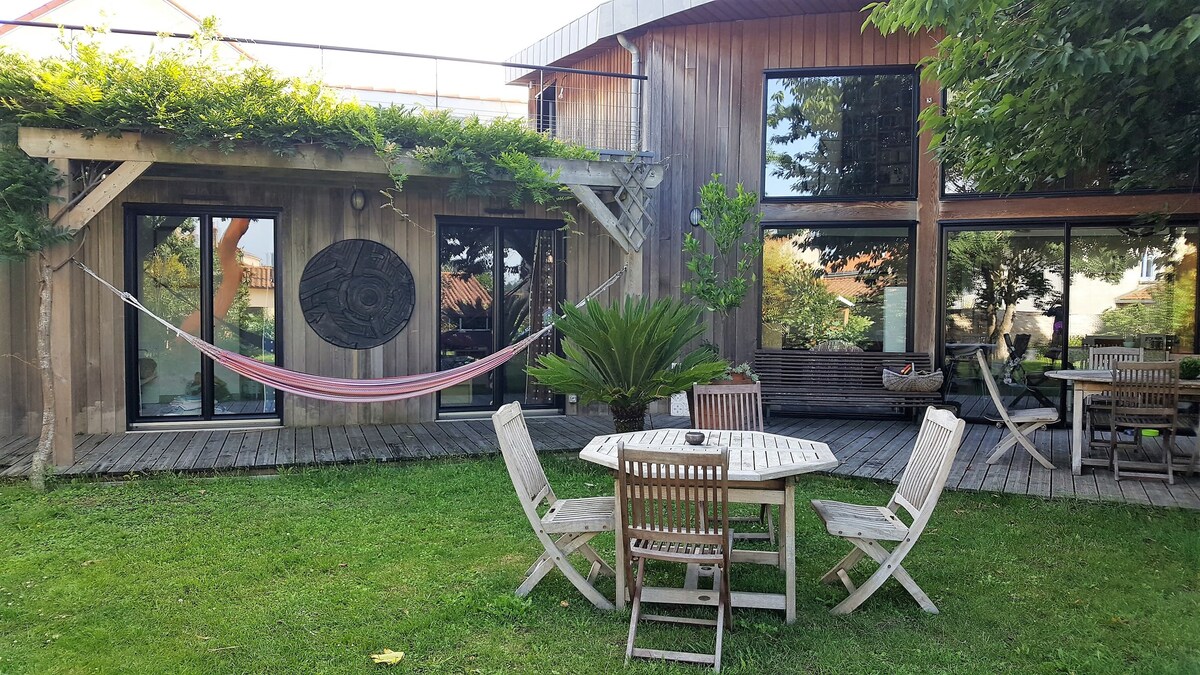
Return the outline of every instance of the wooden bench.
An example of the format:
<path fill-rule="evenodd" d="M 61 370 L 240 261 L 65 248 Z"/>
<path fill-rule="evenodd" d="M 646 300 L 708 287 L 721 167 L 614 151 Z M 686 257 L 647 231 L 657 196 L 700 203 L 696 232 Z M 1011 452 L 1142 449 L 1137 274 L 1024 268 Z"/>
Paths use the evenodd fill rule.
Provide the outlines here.
<path fill-rule="evenodd" d="M 884 389 L 882 382 L 882 372 L 885 367 L 898 372 L 908 363 L 913 363 L 916 370 L 932 371 L 931 357 L 926 353 L 864 352 L 822 352 L 791 350 L 764 350 L 755 351 L 754 369 L 761 379 L 763 401 L 768 407 L 774 405 L 802 406 L 806 408 L 867 408 L 909 410 L 930 406 L 957 407 L 946 402 L 942 391 L 928 392 L 895 392 Z"/>

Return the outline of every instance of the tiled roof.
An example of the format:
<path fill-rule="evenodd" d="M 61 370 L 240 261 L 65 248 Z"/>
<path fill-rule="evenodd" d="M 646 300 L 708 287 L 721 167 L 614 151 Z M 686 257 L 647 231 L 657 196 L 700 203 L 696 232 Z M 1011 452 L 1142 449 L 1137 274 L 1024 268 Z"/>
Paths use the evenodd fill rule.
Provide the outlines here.
<path fill-rule="evenodd" d="M 1114 301 L 1116 304 L 1153 303 L 1152 293 L 1158 288 L 1159 283 L 1142 283 L 1134 290 L 1117 297 Z"/>
<path fill-rule="evenodd" d="M 269 266 L 247 266 L 245 269 L 245 276 L 249 283 L 250 288 L 261 289 L 271 289 L 275 288 L 275 283 L 274 268 Z"/>
<path fill-rule="evenodd" d="M 449 309 L 456 309 L 478 307 L 484 309 L 490 308 L 492 301 L 491 293 L 482 286 L 477 277 L 473 276 L 463 276 L 448 272 L 442 272 L 441 277 L 442 307 Z"/>

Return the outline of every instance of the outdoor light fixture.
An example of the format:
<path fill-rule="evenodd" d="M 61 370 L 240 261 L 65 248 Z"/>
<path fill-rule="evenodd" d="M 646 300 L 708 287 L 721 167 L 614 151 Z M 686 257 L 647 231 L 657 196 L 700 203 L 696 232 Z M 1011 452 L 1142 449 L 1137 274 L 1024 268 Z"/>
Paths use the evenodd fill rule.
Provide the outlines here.
<path fill-rule="evenodd" d="M 366 205 L 366 196 L 363 190 L 356 188 L 350 193 L 350 204 L 355 211 L 362 211 Z"/>
<path fill-rule="evenodd" d="M 703 212 L 699 207 L 695 207 L 690 210 L 688 217 L 689 223 L 694 227 L 699 226 L 701 221 L 703 218 Z"/>

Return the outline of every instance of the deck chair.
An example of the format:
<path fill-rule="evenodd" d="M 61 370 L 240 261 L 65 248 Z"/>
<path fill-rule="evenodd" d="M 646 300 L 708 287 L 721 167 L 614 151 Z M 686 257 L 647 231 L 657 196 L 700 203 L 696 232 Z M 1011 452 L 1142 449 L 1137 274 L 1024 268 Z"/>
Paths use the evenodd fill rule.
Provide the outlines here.
<path fill-rule="evenodd" d="M 636 563 L 636 574 L 626 575 L 632 584 L 631 616 L 626 652 L 626 663 L 633 658 L 661 659 L 711 665 L 715 671 L 720 672 L 724 628 L 732 619 L 728 577 L 732 539 L 728 518 L 728 448 L 704 448 L 669 450 L 626 447 L 623 443 L 618 445 L 618 488 L 619 512 L 624 524 L 622 542 L 630 568 Z M 715 594 L 717 598 L 717 617 L 709 619 L 642 613 L 642 597 L 647 559 L 713 568 L 713 590 L 679 590 L 690 597 L 680 601 L 698 603 Z M 639 648 L 634 644 L 641 619 L 685 624 L 714 626 L 717 631 L 713 654 Z"/>
<path fill-rule="evenodd" d="M 993 465 L 1014 445 L 1019 444 L 1037 461 L 1046 469 L 1054 469 L 1053 464 L 1035 448 L 1030 439 L 1035 432 L 1059 420 L 1059 411 L 1053 407 L 1022 409 L 1010 412 L 1004 404 L 987 360 L 981 352 L 976 352 L 976 358 L 982 378 L 998 412 L 999 418 L 986 418 L 998 425 L 1003 424 L 1010 433 L 995 446 L 992 453 L 985 462 Z"/>
<path fill-rule="evenodd" d="M 917 437 L 915 446 L 896 490 L 886 507 L 866 506 L 823 500 L 813 500 L 811 504 L 831 535 L 844 538 L 856 547 L 820 579 L 824 583 L 830 584 L 840 580 L 851 594 L 831 610 L 834 615 L 849 614 L 862 604 L 891 577 L 895 577 L 926 612 L 938 614 L 937 607 L 901 564 L 918 541 L 930 518 L 946 482 L 963 435 L 965 423 L 946 410 L 929 408 Z M 880 566 L 862 585 L 856 587 L 847 574 L 864 557 L 869 557 Z M 906 526 L 899 517 L 901 507 L 911 518 L 911 524 Z M 890 552 L 879 541 L 899 542 Z"/>
<path fill-rule="evenodd" d="M 697 428 L 707 430 L 731 430 L 764 431 L 763 410 L 761 384 L 757 382 L 752 384 L 736 385 L 694 385 L 693 398 Z M 766 527 L 767 532 L 736 532 L 736 538 L 743 540 L 768 540 L 774 545 L 776 541 L 775 523 L 772 506 L 761 503 L 758 516 L 730 516 L 730 523 L 759 523 Z"/>
<path fill-rule="evenodd" d="M 612 496 L 575 499 L 558 499 L 548 482 L 535 450 L 519 403 L 514 402 L 503 406 L 492 417 L 502 455 L 524 512 L 545 551 L 528 570 L 523 581 L 516 591 L 516 595 L 524 597 L 555 567 L 585 596 L 599 609 L 612 610 L 615 606 L 592 585 L 598 574 L 603 573 L 615 576 L 615 572 L 588 544 L 598 533 L 615 530 L 615 500 Z M 586 578 L 574 567 L 567 556 L 578 552 L 592 563 Z M 543 515 L 538 510 L 543 502 L 550 505 Z"/>

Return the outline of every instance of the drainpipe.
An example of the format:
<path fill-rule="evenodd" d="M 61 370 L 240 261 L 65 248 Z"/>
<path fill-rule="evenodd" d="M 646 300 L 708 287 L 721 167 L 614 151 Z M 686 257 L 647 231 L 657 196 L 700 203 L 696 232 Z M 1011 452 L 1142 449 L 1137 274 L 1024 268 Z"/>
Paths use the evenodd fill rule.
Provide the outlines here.
<path fill-rule="evenodd" d="M 642 117 L 641 108 L 642 88 L 643 80 L 633 78 L 630 82 L 630 146 L 632 151 L 639 152 L 643 150 L 642 143 Z M 622 34 L 617 34 L 616 37 L 619 44 L 631 54 L 631 75 L 642 75 L 642 64 L 640 51 L 637 46 Z"/>

